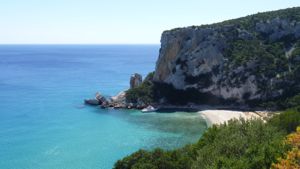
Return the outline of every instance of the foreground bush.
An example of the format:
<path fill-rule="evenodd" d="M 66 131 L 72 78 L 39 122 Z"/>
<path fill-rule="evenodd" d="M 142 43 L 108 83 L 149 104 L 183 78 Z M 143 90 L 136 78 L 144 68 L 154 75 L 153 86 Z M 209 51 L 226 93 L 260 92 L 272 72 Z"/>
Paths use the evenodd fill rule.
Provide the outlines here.
<path fill-rule="evenodd" d="M 270 167 L 272 163 L 284 153 L 286 149 L 282 141 L 284 137 L 284 132 L 279 132 L 277 128 L 271 125 L 266 124 L 260 120 L 247 121 L 241 120 L 235 120 L 219 126 L 214 126 L 207 131 L 201 138 L 198 143 L 173 151 L 164 151 L 160 149 L 149 151 L 141 150 L 118 161 L 115 165 L 114 169 L 132 169 L 130 168 L 140 169 L 144 168 L 151 169 L 178 169 L 201 168 L 205 169 L 208 168 L 241 168 L 246 169 L 259 168 L 261 169 Z"/>
<path fill-rule="evenodd" d="M 189 145 L 184 148 L 172 151 L 165 151 L 161 149 L 155 149 L 154 151 L 148 152 L 150 151 L 140 150 L 138 151 L 129 156 L 128 156 L 123 159 L 118 161 L 115 165 L 115 169 L 186 169 L 191 168 L 191 165 L 195 156 L 195 154 L 193 154 L 193 150 L 192 146 Z"/>
<path fill-rule="evenodd" d="M 232 121 L 219 127 L 210 128 L 207 133 L 205 133 L 198 143 L 198 152 L 197 159 L 194 163 L 193 168 L 235 168 L 252 169 L 256 168 L 258 169 L 269 168 L 276 159 L 281 156 L 285 149 L 282 140 L 284 138 L 284 134 L 280 132 L 274 127 L 267 125 L 260 120 L 248 121 L 240 120 L 242 121 Z"/>
<path fill-rule="evenodd" d="M 299 169 L 300 167 L 300 127 L 298 127 L 297 130 L 298 131 L 294 133 L 289 135 L 286 140 L 287 144 L 288 144 L 292 146 L 292 150 L 286 153 L 285 158 L 281 158 L 277 164 L 273 164 L 272 166 L 272 169 Z"/>
<path fill-rule="evenodd" d="M 276 115 L 272 118 L 269 120 L 269 124 L 279 128 L 282 130 L 287 132 L 288 133 L 294 132 L 298 125 L 299 127 L 300 123 L 300 107 L 295 107 L 297 108 L 292 108 L 287 110 L 283 112 L 278 115 Z"/>

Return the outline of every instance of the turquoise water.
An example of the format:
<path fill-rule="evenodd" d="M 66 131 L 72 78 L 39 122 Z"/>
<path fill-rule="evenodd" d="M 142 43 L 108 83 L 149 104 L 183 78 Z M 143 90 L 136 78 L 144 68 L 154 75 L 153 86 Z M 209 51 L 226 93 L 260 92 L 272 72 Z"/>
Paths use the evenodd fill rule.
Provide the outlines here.
<path fill-rule="evenodd" d="M 154 113 L 144 114 L 138 111 L 120 110 L 105 110 L 94 107 L 89 107 L 82 104 L 83 99 L 92 97 L 97 90 L 106 95 L 113 95 L 128 87 L 129 76 L 134 72 L 138 72 L 144 75 L 153 70 L 158 54 L 159 46 L 153 45 L 128 46 L 124 45 L 111 46 L 107 45 L 63 45 L 59 46 L 55 45 L 1 45 L 0 50 L 0 169 L 52 169 L 56 168 L 65 169 L 102 169 L 111 168 L 115 161 L 141 148 L 150 150 L 156 147 L 171 149 L 196 141 L 206 129 L 206 122 L 195 113 L 185 113 L 181 112 L 171 113 Z"/>

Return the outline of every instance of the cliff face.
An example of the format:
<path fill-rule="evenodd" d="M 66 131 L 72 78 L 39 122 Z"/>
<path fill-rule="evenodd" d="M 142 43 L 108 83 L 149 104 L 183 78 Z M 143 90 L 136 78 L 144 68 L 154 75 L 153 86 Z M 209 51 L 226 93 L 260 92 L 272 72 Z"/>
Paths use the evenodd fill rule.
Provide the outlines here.
<path fill-rule="evenodd" d="M 186 27 L 163 32 L 161 39 L 161 47 L 159 57 L 157 61 L 154 77 L 154 81 L 160 84 L 167 84 L 178 90 L 186 91 L 191 89 L 198 92 L 199 95 L 203 94 L 215 97 L 221 100 L 231 100 L 238 103 L 243 103 L 251 101 L 270 100 L 289 95 L 300 91 L 299 82 L 300 64 L 300 8 L 292 8 L 284 10 L 262 13 L 211 25 Z"/>

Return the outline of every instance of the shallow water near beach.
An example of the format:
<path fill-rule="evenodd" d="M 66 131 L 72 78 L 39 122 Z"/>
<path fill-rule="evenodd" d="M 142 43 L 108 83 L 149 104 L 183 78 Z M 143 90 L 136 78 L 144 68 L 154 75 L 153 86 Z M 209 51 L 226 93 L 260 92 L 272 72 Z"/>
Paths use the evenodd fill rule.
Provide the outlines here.
<path fill-rule="evenodd" d="M 173 149 L 198 140 L 206 129 L 206 121 L 197 113 L 176 112 L 172 113 L 142 113 L 136 110 L 116 110 L 110 109 L 104 110 L 97 107 L 91 107 L 83 105 L 83 99 L 93 97 L 95 92 L 100 90 L 103 95 L 111 96 L 129 87 L 129 78 L 132 73 L 139 72 L 144 76 L 154 69 L 159 49 L 158 45 L 47 45 L 1 45 L 0 50 L 0 169 L 7 169 L 15 168 L 20 169 L 51 169 L 55 168 L 70 169 L 110 169 L 117 160 L 141 148 L 150 150 L 159 147 L 165 149 Z"/>

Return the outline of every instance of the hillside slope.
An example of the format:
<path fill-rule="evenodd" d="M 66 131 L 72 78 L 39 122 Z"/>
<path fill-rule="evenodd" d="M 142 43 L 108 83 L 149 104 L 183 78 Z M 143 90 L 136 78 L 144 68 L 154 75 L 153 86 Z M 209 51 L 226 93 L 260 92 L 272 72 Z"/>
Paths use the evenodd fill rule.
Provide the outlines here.
<path fill-rule="evenodd" d="M 221 104 L 226 103 L 251 104 L 289 98 L 295 96 L 300 90 L 300 7 L 282 10 L 262 13 L 210 25 L 196 26 L 175 29 L 163 32 L 161 39 L 161 47 L 159 57 L 157 61 L 153 80 L 156 84 L 155 91 L 158 100 L 162 103 L 182 103 L 178 99 L 188 102 L 192 102 L 202 104 Z"/>

